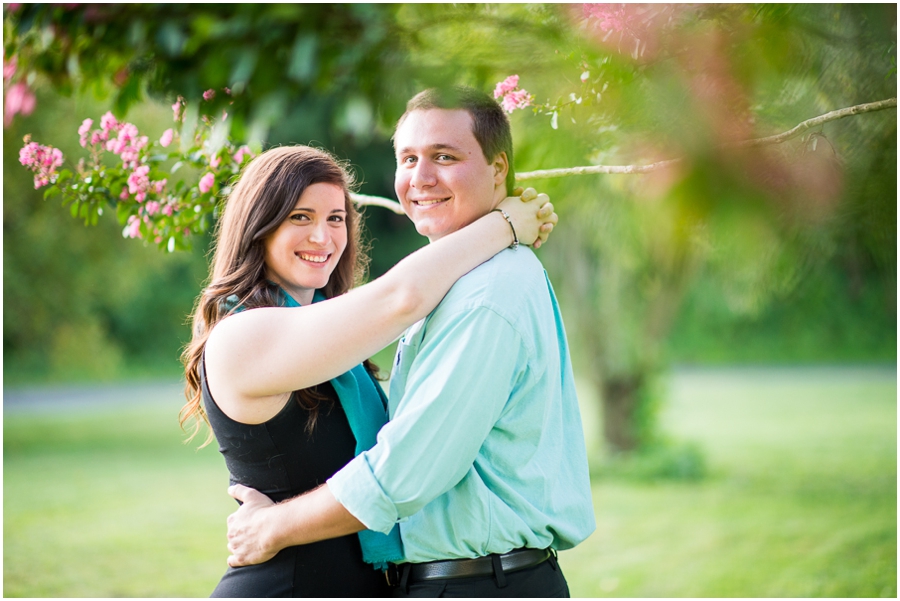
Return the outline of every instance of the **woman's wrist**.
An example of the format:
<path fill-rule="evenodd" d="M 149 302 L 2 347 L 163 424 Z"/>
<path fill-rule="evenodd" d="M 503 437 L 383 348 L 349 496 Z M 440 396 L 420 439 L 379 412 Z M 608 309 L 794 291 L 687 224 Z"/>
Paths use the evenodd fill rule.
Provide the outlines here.
<path fill-rule="evenodd" d="M 491 212 L 498 212 L 507 223 L 512 235 L 512 243 L 507 247 L 513 249 L 517 249 L 519 245 L 519 241 L 515 227 L 509 214 L 504 210 L 499 208 L 494 208 Z"/>

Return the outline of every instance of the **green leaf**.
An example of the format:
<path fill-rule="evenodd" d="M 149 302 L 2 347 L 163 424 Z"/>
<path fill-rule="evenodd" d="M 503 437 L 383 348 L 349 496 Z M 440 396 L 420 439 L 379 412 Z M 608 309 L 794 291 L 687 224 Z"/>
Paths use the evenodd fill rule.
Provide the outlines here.
<path fill-rule="evenodd" d="M 315 34 L 307 33 L 300 33 L 296 39 L 293 46 L 287 74 L 290 79 L 301 82 L 305 82 L 309 81 L 314 77 L 316 69 L 316 56 L 318 41 Z"/>
<path fill-rule="evenodd" d="M 45 201 L 61 193 L 60 189 L 56 186 L 51 186 L 46 189 L 43 196 Z"/>
<path fill-rule="evenodd" d="M 136 73 L 131 73 L 128 78 L 125 84 L 119 91 L 116 97 L 114 105 L 114 112 L 121 115 L 125 115 L 131 106 L 141 100 L 141 76 Z"/>

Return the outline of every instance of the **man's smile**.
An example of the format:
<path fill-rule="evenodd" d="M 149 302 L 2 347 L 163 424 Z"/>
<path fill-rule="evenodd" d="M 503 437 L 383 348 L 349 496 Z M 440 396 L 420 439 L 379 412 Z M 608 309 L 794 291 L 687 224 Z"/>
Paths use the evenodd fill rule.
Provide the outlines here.
<path fill-rule="evenodd" d="M 429 207 L 449 200 L 449 197 L 445 198 L 431 199 L 415 200 L 411 200 L 411 203 L 418 207 Z"/>

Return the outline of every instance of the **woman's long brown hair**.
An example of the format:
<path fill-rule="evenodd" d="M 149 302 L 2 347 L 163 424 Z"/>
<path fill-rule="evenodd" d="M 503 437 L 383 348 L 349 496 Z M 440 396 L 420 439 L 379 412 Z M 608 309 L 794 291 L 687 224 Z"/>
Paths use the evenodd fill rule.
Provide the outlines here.
<path fill-rule="evenodd" d="M 317 183 L 335 184 L 344 190 L 348 244 L 322 292 L 327 299 L 344 293 L 364 279 L 368 256 L 361 247 L 360 219 L 349 193 L 354 183 L 351 173 L 331 155 L 321 150 L 303 146 L 273 148 L 252 160 L 245 168 L 229 197 L 217 227 L 209 282 L 198 297 L 193 315 L 192 339 L 182 354 L 186 383 L 185 394 L 187 401 L 179 415 L 183 429 L 186 421 L 193 420 L 193 427 L 188 440 L 193 439 L 208 420 L 202 404 L 200 366 L 206 342 L 214 326 L 240 306 L 245 309 L 278 306 L 278 288 L 266 279 L 265 240 L 285 220 L 306 188 Z M 310 413 L 306 429 L 312 432 L 321 402 L 328 399 L 313 388 L 297 391 L 296 398 Z M 204 446 L 213 439 L 210 431 Z M 236 297 L 237 302 L 229 302 L 230 297 Z M 377 369 L 367 360 L 367 367 Z"/>

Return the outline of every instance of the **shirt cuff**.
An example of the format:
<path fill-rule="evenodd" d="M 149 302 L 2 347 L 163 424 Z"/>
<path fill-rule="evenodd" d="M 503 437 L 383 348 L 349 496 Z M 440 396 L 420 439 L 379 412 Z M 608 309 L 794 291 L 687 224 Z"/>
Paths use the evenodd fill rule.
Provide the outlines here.
<path fill-rule="evenodd" d="M 390 532 L 399 517 L 396 506 L 384 492 L 374 475 L 367 461 L 367 454 L 364 452 L 356 457 L 327 481 L 330 490 L 336 499 L 340 503 L 355 517 L 365 525 L 368 529 L 386 534 Z"/>

